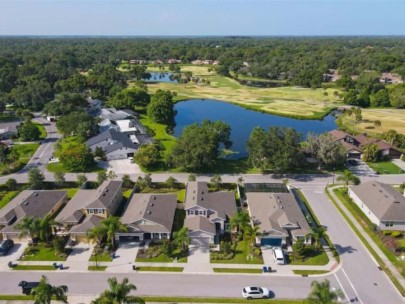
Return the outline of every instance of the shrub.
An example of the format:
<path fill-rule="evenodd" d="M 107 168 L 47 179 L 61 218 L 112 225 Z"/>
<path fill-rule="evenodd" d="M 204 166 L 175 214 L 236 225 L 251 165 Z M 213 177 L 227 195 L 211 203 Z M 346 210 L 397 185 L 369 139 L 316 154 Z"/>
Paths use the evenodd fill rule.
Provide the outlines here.
<path fill-rule="evenodd" d="M 384 236 L 389 235 L 391 235 L 392 232 L 388 230 L 383 230 L 382 233 Z"/>
<path fill-rule="evenodd" d="M 397 238 L 401 237 L 402 236 L 402 232 L 400 231 L 392 231 L 391 234 L 392 237 Z"/>
<path fill-rule="evenodd" d="M 260 248 L 256 247 L 253 249 L 253 254 L 257 256 L 261 256 L 262 253 Z"/>
<path fill-rule="evenodd" d="M 213 251 L 215 252 L 211 252 L 211 259 L 214 260 L 229 260 L 233 258 L 234 256 L 234 254 L 233 253 L 227 254 L 223 252 L 219 252 Z"/>

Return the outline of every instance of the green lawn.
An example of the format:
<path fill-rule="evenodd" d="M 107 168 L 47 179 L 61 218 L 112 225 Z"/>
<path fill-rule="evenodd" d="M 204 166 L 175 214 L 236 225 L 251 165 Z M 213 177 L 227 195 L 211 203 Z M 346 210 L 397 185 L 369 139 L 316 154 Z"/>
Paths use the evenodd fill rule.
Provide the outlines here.
<path fill-rule="evenodd" d="M 380 174 L 398 174 L 403 173 L 403 170 L 394 164 L 390 161 L 383 161 L 379 162 L 369 162 L 367 163 L 372 169 Z"/>
<path fill-rule="evenodd" d="M 52 265 L 18 265 L 14 267 L 11 269 L 16 270 L 25 270 L 48 271 L 53 271 L 57 269 Z"/>
<path fill-rule="evenodd" d="M 57 189 L 60 190 L 67 191 L 67 195 L 68 199 L 70 199 L 78 192 L 79 188 L 63 188 L 61 189 Z"/>
<path fill-rule="evenodd" d="M 110 256 L 110 252 L 106 252 L 102 251 L 104 252 L 97 254 L 97 261 L 100 262 L 111 262 L 112 260 Z M 89 260 L 90 261 L 95 262 L 96 260 L 96 256 L 94 255 L 92 255 Z"/>
<path fill-rule="evenodd" d="M 46 129 L 45 128 L 42 124 L 35 122 L 33 123 L 38 127 L 40 131 L 40 135 L 39 139 L 45 139 L 47 135 Z"/>
<path fill-rule="evenodd" d="M 88 266 L 88 270 L 91 271 L 106 271 L 104 270 L 108 267 L 106 266 L 96 266 L 98 267 L 94 266 Z"/>
<path fill-rule="evenodd" d="M 183 267 L 159 267 L 139 266 L 141 267 L 136 267 L 136 270 L 139 271 L 148 271 L 165 272 L 181 272 L 183 271 Z"/>
<path fill-rule="evenodd" d="M 31 254 L 23 256 L 21 259 L 23 261 L 65 261 L 66 257 L 57 256 L 52 245 L 46 245 L 43 243 L 37 243 L 39 244 L 34 245 L 32 249 L 31 250 Z"/>
<path fill-rule="evenodd" d="M 292 265 L 326 265 L 329 261 L 329 259 L 327 255 L 324 251 L 319 252 L 321 253 L 316 253 L 316 252 L 312 250 L 308 250 L 306 254 L 303 255 L 306 257 L 303 261 L 295 260 L 290 262 L 289 264 Z"/>
<path fill-rule="evenodd" d="M 293 270 L 294 274 L 301 275 L 312 275 L 325 274 L 329 272 L 330 271 L 322 270 Z"/>
<path fill-rule="evenodd" d="M 185 198 L 185 194 L 186 190 L 184 189 L 182 189 L 178 191 L 177 194 L 177 198 L 178 202 L 184 203 Z"/>
<path fill-rule="evenodd" d="M 174 261 L 174 259 L 173 257 L 169 257 L 162 253 L 158 256 L 153 258 L 144 258 L 136 257 L 135 263 L 136 262 L 140 262 L 159 263 L 170 263 Z M 187 257 L 182 257 L 177 260 L 180 263 L 186 263 L 187 261 Z M 175 256 L 175 253 L 172 255 Z"/>
<path fill-rule="evenodd" d="M 213 268 L 214 272 L 217 273 L 261 273 L 263 272 L 262 269 L 255 269 L 249 268 L 251 269 L 239 268 Z"/>
<path fill-rule="evenodd" d="M 12 148 L 10 149 L 18 151 L 19 157 L 18 161 L 8 166 L 2 162 L 1 164 L 0 162 L 0 175 L 3 175 L 12 173 L 16 172 L 20 170 L 27 164 L 38 148 L 40 144 L 34 143 L 32 144 L 17 144 L 10 147 Z"/>
<path fill-rule="evenodd" d="M 0 209 L 2 208 L 9 203 L 12 199 L 18 195 L 20 191 L 0 191 Z"/>
<path fill-rule="evenodd" d="M 47 170 L 51 172 L 59 172 L 68 173 L 71 171 L 66 170 L 60 162 L 52 162 L 54 163 L 49 163 L 47 166 Z M 106 171 L 104 169 L 97 166 L 95 166 L 93 167 L 87 171 L 86 172 L 86 173 L 90 173 L 102 171 Z"/>
<path fill-rule="evenodd" d="M 211 263 L 230 264 L 263 264 L 263 260 L 260 258 L 256 256 L 252 256 L 252 258 L 247 258 L 250 254 L 250 247 L 248 243 L 248 242 L 239 241 L 237 245 L 235 251 L 235 255 L 232 259 L 228 260 L 212 260 L 211 258 Z"/>
<path fill-rule="evenodd" d="M 128 199 L 130 196 L 133 190 L 131 189 L 124 191 L 123 194 L 123 198 Z"/>

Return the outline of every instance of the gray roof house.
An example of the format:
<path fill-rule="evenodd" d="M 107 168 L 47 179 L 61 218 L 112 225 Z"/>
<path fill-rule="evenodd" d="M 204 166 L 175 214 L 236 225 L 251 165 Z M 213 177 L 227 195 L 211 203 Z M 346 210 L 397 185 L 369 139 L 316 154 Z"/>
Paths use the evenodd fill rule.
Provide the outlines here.
<path fill-rule="evenodd" d="M 262 246 L 279 246 L 291 243 L 302 237 L 306 243 L 311 240 L 305 236 L 311 232 L 310 227 L 294 195 L 284 185 L 280 184 L 279 191 L 272 183 L 267 192 L 263 192 L 266 187 L 256 190 L 258 188 L 250 187 L 246 183 L 245 190 L 248 210 L 253 224 L 259 226 L 261 235 L 256 241 Z M 284 192 L 286 188 L 288 191 Z"/>
<path fill-rule="evenodd" d="M 206 182 L 188 182 L 186 190 L 185 207 L 186 214 L 185 225 L 189 231 L 190 237 L 195 238 L 207 238 L 210 244 L 218 241 L 218 237 L 226 231 L 229 220 L 237 211 L 235 196 L 233 192 L 229 191 L 213 192 L 209 192 L 208 185 Z"/>
<path fill-rule="evenodd" d="M 0 123 L 0 139 L 9 139 L 13 137 L 17 136 L 18 132 L 18 127 L 20 126 L 21 122 L 22 121 L 9 121 L 11 122 Z"/>
<path fill-rule="evenodd" d="M 386 184 L 375 181 L 369 181 L 356 186 L 349 186 L 348 194 L 353 201 L 377 227 L 383 230 L 400 230 L 405 231 L 405 197 L 399 192 L 391 186 Z"/>
<path fill-rule="evenodd" d="M 65 235 L 70 234 L 71 238 L 74 239 L 85 237 L 88 230 L 99 224 L 104 219 L 115 213 L 122 201 L 122 181 L 105 181 L 96 189 L 90 190 L 84 189 L 80 189 L 66 205 L 64 209 L 56 216 L 55 221 L 60 224 L 54 227 L 54 234 Z"/>
<path fill-rule="evenodd" d="M 122 159 L 132 157 L 137 150 L 139 146 L 133 143 L 128 136 L 113 129 L 110 129 L 93 137 L 89 139 L 85 142 L 88 147 L 94 152 L 97 147 L 99 147 L 103 149 L 106 155 L 107 160 Z"/>
<path fill-rule="evenodd" d="M 131 198 L 121 218 L 121 222 L 127 226 L 127 232 L 117 233 L 121 241 L 127 239 L 141 241 L 149 239 L 170 239 L 177 203 L 177 196 L 174 194 L 136 193 Z"/>
<path fill-rule="evenodd" d="M 24 190 L 5 206 L 0 211 L 0 232 L 4 238 L 18 238 L 20 234 L 19 230 L 14 227 L 25 217 L 30 217 L 41 218 L 48 214 L 53 214 L 58 211 L 67 200 L 67 191 L 28 190 Z"/>

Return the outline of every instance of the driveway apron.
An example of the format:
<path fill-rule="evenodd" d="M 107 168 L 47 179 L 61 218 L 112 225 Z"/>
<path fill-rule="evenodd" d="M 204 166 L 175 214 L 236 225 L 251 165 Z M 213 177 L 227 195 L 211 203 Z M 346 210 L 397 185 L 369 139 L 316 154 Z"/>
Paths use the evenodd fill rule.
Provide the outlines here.
<path fill-rule="evenodd" d="M 188 273 L 213 273 L 212 267 L 210 263 L 210 259 L 209 238 L 192 238 L 190 243 L 188 260 L 183 272 Z"/>

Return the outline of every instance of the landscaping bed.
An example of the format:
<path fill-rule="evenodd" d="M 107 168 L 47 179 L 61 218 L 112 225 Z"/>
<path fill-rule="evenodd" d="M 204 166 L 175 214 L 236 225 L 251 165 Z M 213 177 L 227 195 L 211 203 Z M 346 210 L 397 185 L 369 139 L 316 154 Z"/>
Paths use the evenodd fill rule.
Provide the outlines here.
<path fill-rule="evenodd" d="M 19 260 L 24 261 L 64 261 L 68 258 L 67 257 L 70 252 L 70 250 L 65 250 L 65 253 L 63 255 L 59 255 L 55 253 L 55 250 L 52 244 L 40 243 L 36 243 L 36 244 L 28 246 L 24 251 L 24 253 Z"/>
<path fill-rule="evenodd" d="M 138 252 L 135 262 L 163 262 L 161 263 L 173 262 L 175 259 L 178 262 L 183 263 L 187 262 L 187 252 L 181 252 L 177 249 L 174 250 L 171 256 L 167 256 L 164 252 L 164 246 L 163 242 L 151 242 L 148 249 L 142 248 L 138 250 Z"/>
<path fill-rule="evenodd" d="M 220 254 L 222 253 L 211 252 L 210 261 L 211 263 L 230 264 L 263 264 L 263 260 L 261 255 L 256 254 L 252 254 L 249 243 L 245 241 L 237 241 L 235 248 L 231 254 Z"/>

